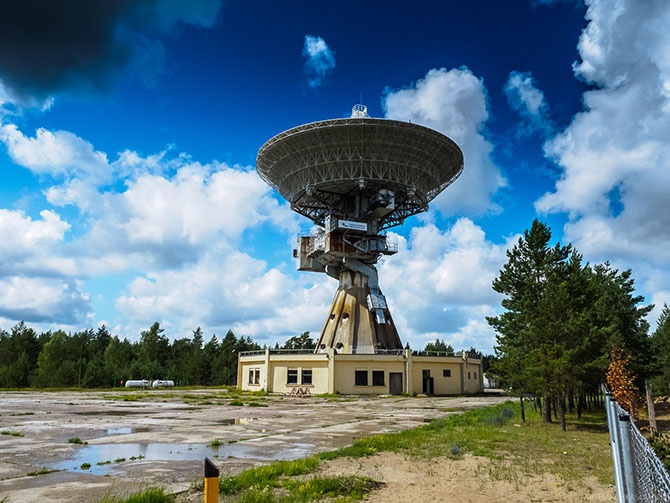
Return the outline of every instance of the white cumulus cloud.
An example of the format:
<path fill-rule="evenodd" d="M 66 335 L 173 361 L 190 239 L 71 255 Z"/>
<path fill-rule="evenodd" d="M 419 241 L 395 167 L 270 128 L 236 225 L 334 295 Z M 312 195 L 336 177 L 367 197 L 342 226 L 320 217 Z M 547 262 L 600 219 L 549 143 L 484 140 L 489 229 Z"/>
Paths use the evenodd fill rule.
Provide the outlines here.
<path fill-rule="evenodd" d="M 408 241 L 400 239 L 400 253 L 384 260 L 380 267 L 380 286 L 389 299 L 392 309 L 392 315 L 399 329 L 401 338 L 415 348 L 423 348 L 426 343 L 441 337 L 457 349 L 466 344 L 474 344 L 480 349 L 491 352 L 494 344 L 494 331 L 486 324 L 485 316 L 495 314 L 500 304 L 500 297 L 493 291 L 491 284 L 506 261 L 506 250 L 519 236 L 510 237 L 502 244 L 495 244 L 488 240 L 483 230 L 467 218 L 460 218 L 449 229 L 441 230 L 431 224 L 414 228 Z"/>
<path fill-rule="evenodd" d="M 335 54 L 328 46 L 322 37 L 310 35 L 306 35 L 304 40 L 303 51 L 303 56 L 306 58 L 303 69 L 306 77 L 308 86 L 313 88 L 321 86 L 328 75 L 335 67 Z"/>
<path fill-rule="evenodd" d="M 527 136 L 533 132 L 548 133 L 552 130 L 552 126 L 549 116 L 549 108 L 546 102 L 544 94 L 537 86 L 535 81 L 530 72 L 519 72 L 515 71 L 510 73 L 504 89 L 510 107 L 520 115 L 524 122 L 522 126 L 518 131 L 520 136 Z"/>
<path fill-rule="evenodd" d="M 79 280 L 75 261 L 67 255 L 65 237 L 71 226 L 53 211 L 43 210 L 38 218 L 32 218 L 20 210 L 0 209 L 0 235 L 5 236 L 0 242 L 0 326 L 6 326 L 24 320 L 30 323 L 47 323 L 51 326 L 75 326 L 87 323 L 90 310 L 88 298 Z"/>
<path fill-rule="evenodd" d="M 584 108 L 564 131 L 545 143 L 545 152 L 562 170 L 554 188 L 534 203 L 539 212 L 568 214 L 568 221 L 564 228 L 563 241 L 573 243 L 590 262 L 610 261 L 614 267 L 633 270 L 637 288 L 655 308 L 648 317 L 653 329 L 663 304 L 670 302 L 667 285 L 670 280 L 667 270 L 670 260 L 670 145 L 667 140 L 670 136 L 670 56 L 667 49 L 670 45 L 670 10 L 666 1 L 652 0 L 642 3 L 631 0 L 586 1 L 588 24 L 580 38 L 578 46 L 581 60 L 574 64 L 575 75 L 594 87 L 583 95 Z"/>
<path fill-rule="evenodd" d="M 638 261 L 667 266 L 670 261 L 670 145 L 667 140 L 670 136 L 670 57 L 667 50 L 670 45 L 670 9 L 665 1 L 610 0 L 606 1 L 587 1 L 589 23 L 578 42 L 581 60 L 575 67 L 576 75 L 597 87 L 584 94 L 584 109 L 563 132 L 545 144 L 545 151 L 563 170 L 554 188 L 535 203 L 540 212 L 566 212 L 569 216 L 563 239 L 573 242 L 581 252 L 591 259 L 615 261 L 620 258 L 633 265 Z"/>
<path fill-rule="evenodd" d="M 445 215 L 463 214 L 471 216 L 498 212 L 502 209 L 491 200 L 497 190 L 506 185 L 505 177 L 490 155 L 494 145 L 484 137 L 483 130 L 489 117 L 486 90 L 482 81 L 465 68 L 447 70 L 443 68 L 430 70 L 425 76 L 410 87 L 398 90 L 387 90 L 383 104 L 387 118 L 410 121 L 430 127 L 447 135 L 459 145 L 464 155 L 464 170 L 460 177 L 431 204 Z"/>
<path fill-rule="evenodd" d="M 15 124 L 5 124 L 0 127 L 0 139 L 6 146 L 9 154 L 13 161 L 36 174 L 68 179 L 76 177 L 98 184 L 111 182 L 112 170 L 105 153 L 95 150 L 91 144 L 71 132 L 65 131 L 50 131 L 43 128 L 38 129 L 34 137 L 25 136 Z"/>

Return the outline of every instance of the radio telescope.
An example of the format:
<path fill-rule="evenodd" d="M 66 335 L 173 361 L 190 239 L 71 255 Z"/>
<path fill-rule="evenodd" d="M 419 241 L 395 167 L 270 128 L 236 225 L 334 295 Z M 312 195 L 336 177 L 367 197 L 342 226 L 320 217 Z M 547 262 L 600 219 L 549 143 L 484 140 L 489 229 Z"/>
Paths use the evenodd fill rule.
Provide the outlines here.
<path fill-rule="evenodd" d="M 317 226 L 309 236 L 300 236 L 295 254 L 299 270 L 326 273 L 340 282 L 317 344 L 316 353 L 332 348 L 341 353 L 371 354 L 403 350 L 402 344 L 379 285 L 376 264 L 382 255 L 392 255 L 397 252 L 397 245 L 388 241 L 384 230 L 403 223 L 406 218 L 427 210 L 429 202 L 456 179 L 463 171 L 463 155 L 457 144 L 445 135 L 424 126 L 402 121 L 370 118 L 364 105 L 355 105 L 349 118 L 325 120 L 294 127 L 271 138 L 260 149 L 257 156 L 258 175 L 289 202 L 292 210 L 312 220 Z"/>

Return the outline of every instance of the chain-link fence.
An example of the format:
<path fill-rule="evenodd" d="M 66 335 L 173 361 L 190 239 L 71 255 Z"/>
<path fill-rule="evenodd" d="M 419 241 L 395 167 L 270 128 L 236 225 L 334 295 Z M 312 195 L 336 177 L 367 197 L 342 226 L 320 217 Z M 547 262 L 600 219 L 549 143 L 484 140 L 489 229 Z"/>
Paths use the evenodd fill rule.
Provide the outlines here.
<path fill-rule="evenodd" d="M 605 390 L 607 412 L 614 467 L 617 498 L 618 503 L 670 503 L 670 476 L 664 466 L 625 410 L 619 406 L 612 395 Z"/>

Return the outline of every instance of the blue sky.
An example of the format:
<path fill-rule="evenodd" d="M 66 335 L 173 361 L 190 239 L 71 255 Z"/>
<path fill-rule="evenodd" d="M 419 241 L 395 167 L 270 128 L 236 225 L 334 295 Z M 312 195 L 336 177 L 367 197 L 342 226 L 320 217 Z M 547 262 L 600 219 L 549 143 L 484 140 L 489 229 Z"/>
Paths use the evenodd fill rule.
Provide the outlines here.
<path fill-rule="evenodd" d="M 408 120 L 437 129 L 454 139 L 465 152 L 464 174 L 431 204 L 431 210 L 389 231 L 401 251 L 379 263 L 380 280 L 402 340 L 417 348 L 438 337 L 459 348 L 493 349 L 495 338 L 484 317 L 500 312 L 500 298 L 490 286 L 506 259 L 505 252 L 536 217 L 550 224 L 556 240 L 573 243 L 591 264 L 608 260 L 619 269 L 632 268 L 638 292 L 656 306 L 649 319 L 653 329 L 664 302 L 670 303 L 670 144 L 670 6 L 662 0 L 420 2 L 314 2 L 123 0 L 55 2 L 31 0 L 0 5 L 0 237 L 0 328 L 8 329 L 22 320 L 39 330 L 80 330 L 105 324 L 117 335 L 133 339 L 157 320 L 170 338 L 189 336 L 198 325 L 207 336 L 232 331 L 268 345 L 308 330 L 317 336 L 338 283 L 325 275 L 296 272 L 291 252 L 297 233 L 309 230 L 310 222 L 294 213 L 254 172 L 258 148 L 274 134 L 303 123 L 349 115 L 352 106 L 362 100 L 372 116 Z"/>

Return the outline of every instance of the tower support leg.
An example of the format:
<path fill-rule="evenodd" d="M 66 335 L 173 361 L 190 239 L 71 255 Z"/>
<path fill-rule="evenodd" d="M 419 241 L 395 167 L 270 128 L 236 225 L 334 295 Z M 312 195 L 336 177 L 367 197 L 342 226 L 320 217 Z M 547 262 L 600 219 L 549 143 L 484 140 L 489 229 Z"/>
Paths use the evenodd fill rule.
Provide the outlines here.
<path fill-rule="evenodd" d="M 317 344 L 316 352 L 326 352 L 329 347 L 341 353 L 373 354 L 379 350 L 403 350 L 402 344 L 383 295 L 378 285 L 376 268 L 354 260 L 347 260 L 339 276 L 339 285 Z"/>

